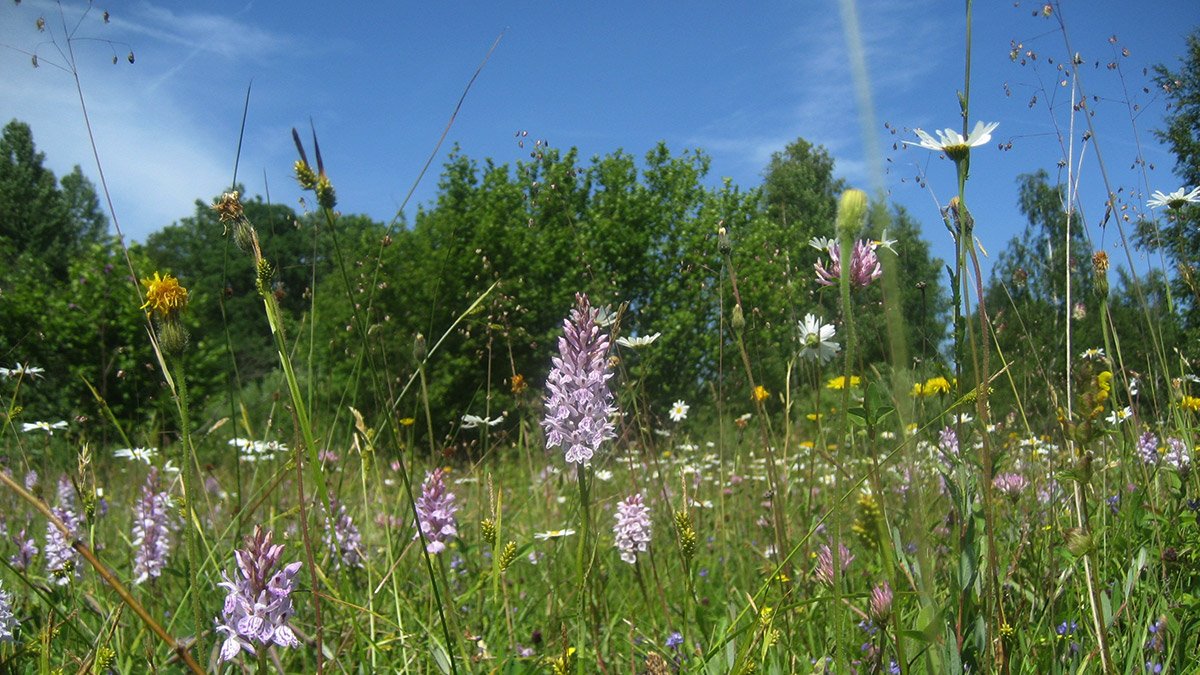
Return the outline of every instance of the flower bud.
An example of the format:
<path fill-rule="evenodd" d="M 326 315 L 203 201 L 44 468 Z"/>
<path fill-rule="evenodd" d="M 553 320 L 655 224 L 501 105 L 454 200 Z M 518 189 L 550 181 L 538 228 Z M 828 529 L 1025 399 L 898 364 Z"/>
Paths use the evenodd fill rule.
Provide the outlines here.
<path fill-rule="evenodd" d="M 865 192 L 855 189 L 849 189 L 842 193 L 838 205 L 836 219 L 836 231 L 841 242 L 848 242 L 853 240 L 862 229 L 867 214 L 868 200 Z"/>
<path fill-rule="evenodd" d="M 414 359 L 419 362 L 423 361 L 427 355 L 426 340 L 423 334 L 417 333 L 414 339 L 413 352 Z"/>
<path fill-rule="evenodd" d="M 188 332 L 178 320 L 169 319 L 164 321 L 160 324 L 158 336 L 160 345 L 165 353 L 172 355 L 179 355 L 185 350 L 189 339 Z"/>
<path fill-rule="evenodd" d="M 734 306 L 731 323 L 734 330 L 740 332 L 745 326 L 745 320 L 742 308 L 740 303 Z"/>

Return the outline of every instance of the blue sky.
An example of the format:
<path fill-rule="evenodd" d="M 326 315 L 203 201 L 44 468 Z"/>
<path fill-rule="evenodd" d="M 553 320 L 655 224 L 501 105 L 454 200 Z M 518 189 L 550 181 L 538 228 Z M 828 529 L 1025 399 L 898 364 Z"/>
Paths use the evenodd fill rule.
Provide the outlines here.
<path fill-rule="evenodd" d="M 289 129 L 315 123 L 341 209 L 389 221 L 412 185 L 475 68 L 502 31 L 504 37 L 471 91 L 441 153 L 405 211 L 434 199 L 441 162 L 454 142 L 469 156 L 510 164 L 529 156 L 513 136 L 521 130 L 558 148 L 579 147 L 584 158 L 621 149 L 639 156 L 662 139 L 676 152 L 695 147 L 711 155 L 711 184 L 728 177 L 744 189 L 758 186 L 769 155 L 799 136 L 828 149 L 851 184 L 869 188 L 869 160 L 837 2 L 576 3 L 572 2 L 346 3 L 215 2 L 99 3 L 84 17 L 82 4 L 63 2 L 62 13 L 78 39 L 72 42 L 97 143 L 122 229 L 135 240 L 192 212 L 194 199 L 213 197 L 231 178 L 246 85 L 254 83 L 239 175 L 250 191 L 296 207 L 300 195 L 289 172 L 295 157 Z M 1184 36 L 1200 22 L 1200 4 L 1190 0 L 1136 3 L 1125 0 L 1063 0 L 1050 19 L 1040 16 L 1042 3 L 983 0 L 975 3 L 971 118 L 1001 122 L 991 144 L 974 152 L 968 193 L 981 243 L 994 257 L 1024 224 L 1016 207 L 1016 175 L 1042 168 L 1064 180 L 1060 158 L 1078 168 L 1079 206 L 1097 244 L 1112 248 L 1120 239 L 1114 227 L 1099 229 L 1105 195 L 1097 155 L 1131 213 L 1141 213 L 1150 190 L 1174 191 L 1173 159 L 1150 133 L 1160 126 L 1165 104 L 1142 71 L 1156 63 L 1176 64 L 1184 51 Z M 960 128 L 956 92 L 963 86 L 964 3 L 914 0 L 858 0 L 857 7 L 875 109 L 871 136 L 881 147 L 889 194 L 922 222 L 936 254 L 948 259 L 953 248 L 936 211 L 954 192 L 952 163 L 922 149 L 892 145 L 916 138 L 911 129 Z M 97 176 L 72 78 L 54 65 L 64 62 L 51 39 L 65 45 L 59 4 L 35 0 L 0 5 L 1 118 L 27 120 L 51 167 L 60 175 L 76 164 Z M 1080 151 L 1085 119 L 1072 112 L 1068 56 L 1077 51 L 1083 59 L 1079 83 L 1094 114 L 1095 138 Z M 1013 42 L 1038 54 L 1023 65 L 1009 59 Z M 35 51 L 42 66 L 32 69 L 28 53 Z M 40 15 L 48 21 L 44 34 L 34 24 Z"/>

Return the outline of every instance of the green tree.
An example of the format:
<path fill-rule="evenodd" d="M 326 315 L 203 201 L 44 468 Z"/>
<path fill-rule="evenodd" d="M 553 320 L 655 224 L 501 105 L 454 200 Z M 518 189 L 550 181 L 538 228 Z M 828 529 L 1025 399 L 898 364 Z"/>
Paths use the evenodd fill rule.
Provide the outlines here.
<path fill-rule="evenodd" d="M 1167 127 L 1154 131 L 1157 138 L 1168 146 L 1176 158 L 1175 172 L 1188 188 L 1200 187 L 1200 29 L 1196 29 L 1186 37 L 1186 52 L 1177 69 L 1173 70 L 1162 64 L 1154 67 L 1154 80 L 1164 93 L 1168 104 L 1164 120 Z M 1139 222 L 1138 239 L 1140 245 L 1156 251 L 1160 246 L 1175 264 L 1174 288 L 1176 300 L 1184 310 L 1185 327 L 1193 340 L 1200 335 L 1200 240 L 1195 236 L 1200 223 L 1200 205 L 1188 204 L 1180 208 L 1166 208 L 1161 218 Z M 1172 192 L 1174 185 L 1161 191 Z"/>
<path fill-rule="evenodd" d="M 36 150 L 31 129 L 27 124 L 14 120 L 6 125 L 0 138 L 0 235 L 7 241 L 9 254 L 15 256 L 30 252 L 46 262 L 52 274 L 64 274 L 69 264 L 69 257 L 78 243 L 75 229 L 71 225 L 69 207 L 58 188 L 57 180 L 52 172 L 44 166 L 44 154 Z"/>
<path fill-rule="evenodd" d="M 0 355 L 9 367 L 15 362 L 28 363 L 45 369 L 44 377 L 23 387 L 19 403 L 25 407 L 23 419 L 58 418 L 101 419 L 88 384 L 94 387 L 120 419 L 142 421 L 158 399 L 158 380 L 152 375 L 153 360 L 145 342 L 144 319 L 124 253 L 107 232 L 108 225 L 93 186 L 78 166 L 60 181 L 44 165 L 44 155 L 36 150 L 30 126 L 14 120 L 5 127 L 0 142 L 0 289 Z M 136 246 L 129 254 L 140 270 L 146 263 Z"/>

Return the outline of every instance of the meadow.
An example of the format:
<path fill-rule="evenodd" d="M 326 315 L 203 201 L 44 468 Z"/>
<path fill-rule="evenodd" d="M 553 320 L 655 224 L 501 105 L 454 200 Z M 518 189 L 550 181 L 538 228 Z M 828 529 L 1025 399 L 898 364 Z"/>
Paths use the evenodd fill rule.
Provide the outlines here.
<path fill-rule="evenodd" d="M 1146 76 L 1176 102 L 1166 137 L 1195 189 L 1109 199 L 1113 228 L 1130 227 L 1129 243 L 1097 247 L 1076 212 L 1077 186 L 1036 172 L 1018 177 L 1027 230 L 1001 253 L 985 284 L 971 203 L 971 154 L 992 149 L 996 124 L 976 120 L 961 95 L 962 129 L 908 133 L 901 141 L 954 166 L 957 180 L 934 235 L 953 239 L 955 260 L 934 260 L 913 216 L 835 177 L 829 155 L 801 139 L 773 157 L 763 189 L 704 188 L 704 156 L 654 148 L 639 162 L 621 152 L 587 162 L 518 131 L 531 160 L 512 169 L 450 155 L 437 203 L 408 226 L 344 214 L 314 131 L 292 134 L 298 153 L 292 176 L 307 193 L 303 214 L 246 194 L 236 179 L 182 222 L 132 246 L 79 223 L 108 226 L 94 193 L 88 218 L 45 216 L 73 183 L 27 179 L 42 168 L 27 125 L 6 126 L 0 208 L 25 203 L 42 229 L 4 230 L 3 367 L 0 377 L 0 671 L 28 673 L 260 672 L 547 673 L 1200 673 L 1200 478 L 1194 468 L 1200 381 L 1193 368 L 1197 335 L 1194 227 L 1200 220 L 1200 156 L 1185 143 L 1200 117 L 1200 33 L 1194 33 L 1181 71 Z M 1118 265 L 1134 247 L 1158 240 L 1162 266 Z"/>

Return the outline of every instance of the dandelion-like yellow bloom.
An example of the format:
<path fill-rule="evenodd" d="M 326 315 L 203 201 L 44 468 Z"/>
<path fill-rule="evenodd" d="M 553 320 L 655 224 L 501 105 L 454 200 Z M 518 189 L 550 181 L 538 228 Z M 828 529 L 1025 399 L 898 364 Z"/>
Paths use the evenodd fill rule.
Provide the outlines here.
<path fill-rule="evenodd" d="M 838 390 L 843 390 L 846 386 L 846 376 L 839 376 L 829 380 L 826 385 L 827 389 Z M 859 387 L 861 380 L 859 376 L 851 376 L 848 384 L 852 387 Z"/>
<path fill-rule="evenodd" d="M 1200 397 L 1196 397 L 1185 395 L 1182 398 L 1179 404 L 1181 408 L 1193 412 L 1200 412 Z"/>
<path fill-rule="evenodd" d="M 399 422 L 401 426 L 412 426 L 415 422 L 415 418 L 410 417 L 400 418 Z"/>
<path fill-rule="evenodd" d="M 178 279 L 168 274 L 164 278 L 156 271 L 152 279 L 143 279 L 142 283 L 146 286 L 146 302 L 140 307 L 156 314 L 163 318 L 174 317 L 188 305 L 188 290 L 180 285 Z"/>
<path fill-rule="evenodd" d="M 931 396 L 935 394 L 950 394 L 950 381 L 943 377 L 930 377 L 920 388 L 920 395 L 925 396 Z"/>
<path fill-rule="evenodd" d="M 757 385 L 752 392 L 753 399 L 757 402 L 761 402 L 769 398 L 769 392 L 763 385 Z"/>

